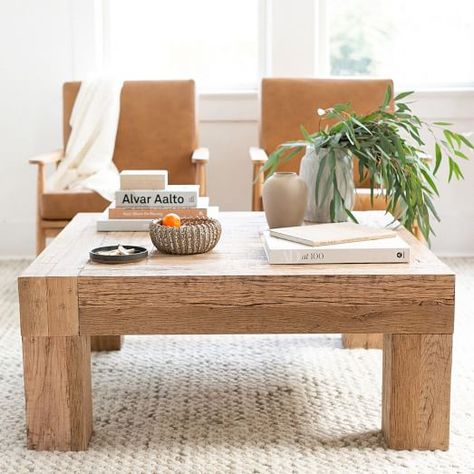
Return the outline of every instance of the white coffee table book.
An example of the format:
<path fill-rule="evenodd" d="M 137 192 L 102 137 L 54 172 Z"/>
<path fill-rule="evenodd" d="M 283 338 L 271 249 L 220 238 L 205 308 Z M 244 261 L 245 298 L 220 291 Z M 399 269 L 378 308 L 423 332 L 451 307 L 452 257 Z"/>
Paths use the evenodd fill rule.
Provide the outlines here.
<path fill-rule="evenodd" d="M 366 211 L 361 213 L 354 213 L 360 224 L 348 223 L 305 225 L 299 227 L 265 230 L 262 237 L 265 253 L 270 264 L 320 264 L 343 263 L 408 263 L 410 259 L 410 246 L 394 231 L 400 224 L 389 214 L 382 215 Z"/>
<path fill-rule="evenodd" d="M 295 242 L 314 247 L 326 245 L 331 245 L 368 240 L 372 240 L 395 237 L 395 233 L 393 230 L 381 227 L 368 226 L 352 222 L 340 222 L 338 223 L 314 224 L 299 226 L 279 228 L 274 228 L 269 231 L 271 236 Z"/>

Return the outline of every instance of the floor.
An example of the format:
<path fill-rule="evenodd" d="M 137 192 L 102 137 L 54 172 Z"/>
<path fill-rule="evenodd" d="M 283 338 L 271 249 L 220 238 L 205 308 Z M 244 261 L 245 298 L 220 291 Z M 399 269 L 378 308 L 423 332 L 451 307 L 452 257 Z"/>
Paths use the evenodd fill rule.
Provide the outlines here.
<path fill-rule="evenodd" d="M 474 325 L 472 296 L 474 292 L 474 259 L 449 259 L 447 263 L 457 272 L 457 299 L 452 401 L 451 449 L 447 452 L 401 452 L 387 450 L 380 432 L 381 376 L 381 352 L 376 350 L 342 350 L 339 336 L 223 336 L 203 337 L 181 336 L 127 337 L 122 352 L 94 354 L 92 358 L 95 430 L 88 453 L 56 453 L 34 452 L 25 450 L 25 433 L 21 351 L 15 278 L 28 261 L 0 261 L 0 472 L 137 473 L 343 473 L 420 472 L 455 473 L 474 472 Z"/>

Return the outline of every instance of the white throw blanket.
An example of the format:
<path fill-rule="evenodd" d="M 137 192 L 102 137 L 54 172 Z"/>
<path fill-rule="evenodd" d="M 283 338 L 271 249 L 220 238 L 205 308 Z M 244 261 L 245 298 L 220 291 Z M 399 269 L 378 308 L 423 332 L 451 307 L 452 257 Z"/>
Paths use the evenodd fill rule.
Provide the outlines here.
<path fill-rule="evenodd" d="M 82 82 L 71 116 L 70 123 L 72 129 L 65 152 L 65 156 L 56 170 L 47 182 L 47 189 L 53 191 L 84 189 L 91 189 L 110 201 L 114 200 L 114 193 L 119 187 L 119 172 L 112 161 L 120 112 L 120 97 L 123 81 L 101 79 Z"/>

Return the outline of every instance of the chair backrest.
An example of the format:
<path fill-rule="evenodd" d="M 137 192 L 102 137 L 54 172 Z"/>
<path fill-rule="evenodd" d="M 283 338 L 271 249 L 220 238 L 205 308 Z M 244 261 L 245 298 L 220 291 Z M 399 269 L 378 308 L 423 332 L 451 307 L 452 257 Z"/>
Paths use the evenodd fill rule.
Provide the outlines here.
<path fill-rule="evenodd" d="M 327 108 L 339 103 L 351 103 L 353 110 L 361 115 L 374 111 L 382 104 L 388 86 L 391 85 L 393 91 L 393 81 L 386 79 L 297 79 L 271 78 L 262 80 L 261 97 L 260 145 L 268 154 L 272 152 L 282 143 L 301 138 L 300 126 L 302 125 L 310 132 L 319 131 L 320 121 L 316 113 L 318 108 Z M 301 158 L 299 155 L 287 163 L 281 165 L 279 169 L 285 171 L 298 171 Z M 360 183 L 358 171 L 358 167 L 354 165 L 354 179 L 357 186 L 367 187 L 367 183 Z M 323 127 L 328 122 L 322 122 Z"/>
<path fill-rule="evenodd" d="M 192 152 L 197 146 L 197 138 L 195 108 L 195 86 L 192 80 L 181 81 L 125 81 L 121 93 L 121 107 L 113 160 L 119 170 L 128 169 L 168 169 L 170 182 L 177 184 L 193 184 L 195 180 L 194 167 L 191 161 Z M 69 122 L 74 103 L 80 87 L 80 82 L 68 82 L 63 85 L 63 138 L 65 147 L 71 131 Z"/>

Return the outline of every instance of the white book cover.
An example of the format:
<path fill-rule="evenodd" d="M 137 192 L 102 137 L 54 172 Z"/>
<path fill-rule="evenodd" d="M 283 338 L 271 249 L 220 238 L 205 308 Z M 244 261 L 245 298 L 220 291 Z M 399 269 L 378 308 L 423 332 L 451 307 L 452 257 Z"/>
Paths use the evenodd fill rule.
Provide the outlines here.
<path fill-rule="evenodd" d="M 349 263 L 408 263 L 410 259 L 410 247 L 398 234 L 393 237 L 375 240 L 370 240 L 323 246 L 310 248 L 306 245 L 270 236 L 269 231 L 264 231 L 262 239 L 266 255 L 270 264 L 318 264 Z"/>
<path fill-rule="evenodd" d="M 153 219 L 109 219 L 106 210 L 97 221 L 97 231 L 102 232 L 148 232 L 150 224 Z M 215 206 L 208 206 L 208 217 L 217 218 L 219 211 L 219 207 Z"/>
<path fill-rule="evenodd" d="M 390 238 L 395 236 L 395 232 L 389 229 L 378 227 L 368 226 L 352 222 L 341 222 L 339 223 L 311 224 L 291 227 L 277 228 L 270 229 L 271 236 L 303 244 L 308 246 L 315 247 L 368 240 Z"/>
<path fill-rule="evenodd" d="M 190 206 L 189 208 L 199 207 L 200 208 L 204 208 L 209 207 L 209 197 L 207 196 L 198 196 L 197 201 L 197 205 L 195 206 Z M 118 207 L 116 201 L 112 201 L 107 210 L 110 208 L 114 208 Z M 137 209 L 145 209 L 142 207 L 138 206 Z M 180 207 L 180 209 L 186 209 L 186 207 Z M 133 209 L 131 206 L 129 209 Z M 161 208 L 165 209 L 165 206 Z"/>
<path fill-rule="evenodd" d="M 187 208 L 197 207 L 197 203 L 199 195 L 199 185 L 173 186 L 168 185 L 166 189 L 161 191 L 151 190 L 144 190 L 132 191 L 124 190 L 116 191 L 115 196 L 116 207 L 155 208 L 178 208 L 189 207 Z"/>

